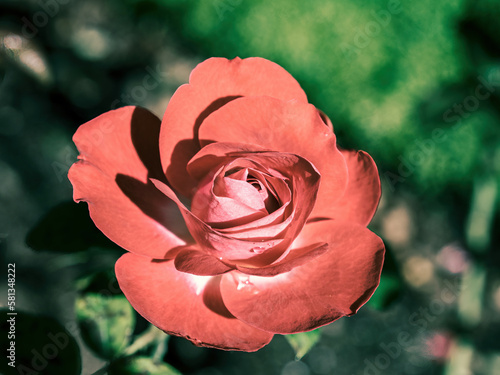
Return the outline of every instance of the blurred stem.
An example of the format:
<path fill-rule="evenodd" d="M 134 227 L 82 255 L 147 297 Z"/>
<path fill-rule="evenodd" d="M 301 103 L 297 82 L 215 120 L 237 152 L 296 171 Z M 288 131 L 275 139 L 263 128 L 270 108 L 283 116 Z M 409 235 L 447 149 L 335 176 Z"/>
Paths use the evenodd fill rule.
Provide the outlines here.
<path fill-rule="evenodd" d="M 165 355 L 167 351 L 168 347 L 167 347 L 169 336 L 165 334 L 162 332 L 163 337 L 159 337 L 157 346 L 153 354 L 153 360 L 156 361 L 161 361 L 162 359 Z"/>
<path fill-rule="evenodd" d="M 166 342 L 165 337 L 166 334 L 157 328 L 153 325 L 150 325 L 146 330 L 123 352 L 124 356 L 129 356 L 134 354 L 144 348 L 153 344 L 155 344 L 156 347 L 154 352 L 156 356 L 160 346 L 162 345 L 162 342 Z M 165 344 L 164 350 L 166 350 L 166 346 Z"/>
<path fill-rule="evenodd" d="M 495 204 L 497 197 L 498 188 L 496 178 L 492 175 L 480 177 L 474 180 L 473 194 L 471 200 L 471 206 L 466 225 L 466 239 L 468 247 L 473 251 L 480 253 L 485 252 L 488 248 L 490 244 L 490 238 L 493 219 L 495 211 Z"/>
<path fill-rule="evenodd" d="M 474 349 L 472 345 L 465 341 L 461 340 L 455 342 L 451 349 L 450 360 L 447 364 L 443 373 L 445 375 L 455 375 L 468 374 L 470 371 L 473 357 L 474 353 Z"/>
<path fill-rule="evenodd" d="M 486 279 L 486 270 L 482 264 L 472 261 L 469 267 L 463 276 L 462 285 L 459 297 L 458 306 L 458 314 L 461 321 L 465 326 L 470 328 L 475 326 L 480 323 L 481 319 L 485 285 Z"/>
<path fill-rule="evenodd" d="M 497 199 L 498 187 L 496 177 L 492 174 L 487 174 L 475 179 L 471 201 L 470 209 L 466 224 L 466 240 L 468 248 L 473 252 L 480 254 L 486 252 L 490 246 L 492 226 L 495 210 L 495 203 Z M 458 306 L 458 314 L 461 321 L 465 326 L 471 328 L 479 324 L 481 320 L 483 300 L 485 291 L 487 272 L 483 263 L 473 260 L 464 275 Z"/>
<path fill-rule="evenodd" d="M 492 353 L 489 358 L 488 360 L 489 366 L 489 370 L 491 375 L 500 375 L 500 353 Z"/>

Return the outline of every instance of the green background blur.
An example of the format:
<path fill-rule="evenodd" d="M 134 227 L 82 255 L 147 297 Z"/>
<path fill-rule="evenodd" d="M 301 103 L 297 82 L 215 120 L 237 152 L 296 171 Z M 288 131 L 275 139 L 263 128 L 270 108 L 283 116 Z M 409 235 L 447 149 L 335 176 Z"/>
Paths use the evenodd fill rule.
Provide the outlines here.
<path fill-rule="evenodd" d="M 17 307 L 22 310 L 55 318 L 63 325 L 74 320 L 74 280 L 93 267 L 88 264 L 111 265 L 117 257 L 34 251 L 25 245 L 26 234 L 52 206 L 71 199 L 72 190 L 65 174 L 78 155 L 70 138 L 79 125 L 112 108 L 131 104 L 144 106 L 161 117 L 174 90 L 188 80 L 189 72 L 200 62 L 211 56 L 236 57 L 262 56 L 280 64 L 299 81 L 312 103 L 330 116 L 341 147 L 367 150 L 378 164 L 384 195 L 371 227 L 386 243 L 388 256 L 380 288 L 367 306 L 353 318 L 345 318 L 322 329 L 321 341 L 300 361 L 295 361 L 293 351 L 281 336 L 256 354 L 232 353 L 196 348 L 183 339 L 171 338 L 165 360 L 186 374 L 272 374 L 295 375 L 322 374 L 500 374 L 500 20 L 500 0 L 452 1 L 271 0 L 177 0 L 73 1 L 69 0 L 0 1 L 0 246 L 2 263 L 17 262 Z M 91 374 L 103 364 L 82 345 L 83 374 Z M 144 87 L 143 79 L 150 74 L 157 84 L 153 89 Z M 1 285 L 1 306 L 5 306 L 6 286 Z"/>

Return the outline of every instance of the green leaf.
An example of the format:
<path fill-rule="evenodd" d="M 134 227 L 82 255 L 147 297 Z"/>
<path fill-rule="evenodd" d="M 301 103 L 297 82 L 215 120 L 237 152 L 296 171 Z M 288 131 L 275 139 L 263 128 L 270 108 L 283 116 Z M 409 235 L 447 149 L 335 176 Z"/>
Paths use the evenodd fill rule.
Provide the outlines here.
<path fill-rule="evenodd" d="M 315 344 L 319 341 L 321 337 L 321 333 L 319 329 L 317 329 L 312 331 L 300 333 L 295 334 L 285 335 L 285 337 L 294 350 L 296 354 L 296 359 L 299 360 L 313 348 Z"/>
<path fill-rule="evenodd" d="M 74 332 L 78 330 L 75 324 L 72 328 L 67 324 L 68 330 L 54 319 L 17 311 L 17 315 L 7 315 L 10 310 L 0 310 L 0 315 L 3 319 L 0 323 L 0 347 L 2 354 L 2 359 L 0 363 L 0 373 L 4 375 L 34 374 L 41 375 L 79 375 L 81 371 L 81 362 L 80 351 L 75 339 L 69 331 Z M 10 357 L 12 347 L 15 358 Z M 10 365 L 14 359 L 14 368 Z"/>
<path fill-rule="evenodd" d="M 113 268 L 109 268 L 111 269 L 102 270 L 80 278 L 76 282 L 76 288 L 79 290 L 80 294 L 95 293 L 107 296 L 110 295 L 122 295 L 121 289 L 119 287 Z"/>
<path fill-rule="evenodd" d="M 26 242 L 32 249 L 40 251 L 44 250 L 57 252 L 72 253 L 85 250 L 91 247 L 98 247 L 114 249 L 121 249 L 108 239 L 96 228 L 89 215 L 87 204 L 77 204 L 71 201 L 62 203 L 53 208 L 44 216 L 40 220 L 31 230 L 27 235 Z"/>
<path fill-rule="evenodd" d="M 108 375 L 182 375 L 179 371 L 166 363 L 154 361 L 153 359 L 146 357 L 129 357 L 127 358 L 123 358 L 111 363 L 108 369 Z"/>
<path fill-rule="evenodd" d="M 110 359 L 116 357 L 122 353 L 129 343 L 132 335 L 135 324 L 135 318 L 134 311 L 129 303 L 123 295 L 105 295 L 94 293 L 87 293 L 77 298 L 75 309 L 83 340 L 93 352 L 100 357 L 106 359 Z"/>

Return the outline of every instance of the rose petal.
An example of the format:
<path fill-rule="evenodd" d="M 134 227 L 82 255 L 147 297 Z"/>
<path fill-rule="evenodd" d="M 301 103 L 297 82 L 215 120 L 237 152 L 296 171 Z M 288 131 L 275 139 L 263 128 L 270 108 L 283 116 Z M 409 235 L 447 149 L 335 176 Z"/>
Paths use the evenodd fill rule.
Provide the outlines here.
<path fill-rule="evenodd" d="M 206 118 L 199 130 L 200 145 L 204 146 L 213 142 L 240 142 L 245 139 L 245 143 L 254 144 L 270 150 L 295 154 L 306 159 L 314 165 L 321 175 L 322 180 L 319 190 L 316 204 L 310 217 L 332 217 L 335 204 L 343 195 L 347 184 L 347 166 L 344 158 L 337 148 L 335 135 L 331 129 L 326 126 L 315 107 L 311 105 L 296 101 L 284 101 L 267 97 L 245 97 L 236 99 L 226 105 Z"/>
<path fill-rule="evenodd" d="M 216 241 L 216 245 L 224 244 L 225 248 L 231 255 L 228 259 L 221 251 L 211 254 L 217 257 L 221 256 L 232 264 L 255 267 L 269 264 L 271 253 L 274 261 L 284 253 L 278 253 L 271 241 L 279 239 L 284 239 L 279 244 L 279 249 L 284 252 L 293 241 L 304 225 L 314 205 L 320 177 L 315 168 L 306 160 L 296 155 L 283 152 L 279 153 L 265 151 L 245 152 L 241 150 L 253 149 L 251 145 L 215 143 L 206 146 L 190 162 L 189 169 L 193 176 L 202 176 L 202 168 L 206 174 L 222 165 L 230 166 L 234 165 L 243 168 L 254 167 L 267 174 L 290 180 L 289 184 L 292 188 L 293 206 L 287 217 L 285 227 L 280 223 L 276 223 L 274 228 L 265 226 L 261 227 L 261 219 L 254 221 L 258 224 L 258 228 L 250 225 L 248 229 L 231 237 L 231 232 L 221 231 L 207 237 L 211 228 L 206 228 L 189 219 L 189 215 L 186 211 L 185 217 L 192 235 L 199 243 L 203 242 L 202 248 L 216 249 L 215 245 L 210 245 L 210 241 Z M 228 248 L 228 244 L 232 243 L 237 247 L 236 237 L 247 240 L 241 241 L 238 250 Z M 260 254 L 251 258 L 245 251 Z M 245 236 L 249 230 L 255 237 Z M 250 248 L 246 244 L 253 240 L 253 244 Z M 281 211 L 275 211 L 281 215 Z"/>
<path fill-rule="evenodd" d="M 227 169 L 232 167 L 230 164 L 220 168 L 217 172 L 211 171 L 199 185 L 191 203 L 191 212 L 213 228 L 219 229 L 242 225 L 264 217 L 268 215 L 261 194 L 252 186 L 245 181 L 236 180 L 224 177 Z"/>
<path fill-rule="evenodd" d="M 265 151 L 270 151 L 270 150 L 254 145 L 235 142 L 220 142 L 218 143 L 210 144 L 202 148 L 189 162 L 187 166 L 187 170 L 191 177 L 196 180 L 199 181 L 206 177 L 209 172 L 220 166 L 226 165 L 235 159 L 235 157 L 242 153 Z"/>
<path fill-rule="evenodd" d="M 328 250 L 328 244 L 322 243 L 317 243 L 305 247 L 291 250 L 284 254 L 283 259 L 279 259 L 272 264 L 271 265 L 257 268 L 252 268 L 237 266 L 237 269 L 242 272 L 249 275 L 266 276 L 273 276 L 290 271 L 296 267 L 302 265 L 323 254 Z"/>
<path fill-rule="evenodd" d="M 318 112 L 321 118 L 327 127 L 328 127 L 333 130 L 333 125 L 329 117 L 322 111 L 318 109 Z"/>
<path fill-rule="evenodd" d="M 180 251 L 175 258 L 174 262 L 176 269 L 180 271 L 202 276 L 210 276 L 222 274 L 233 269 L 233 268 L 227 266 L 216 258 L 198 250 L 189 248 L 187 248 Z"/>
<path fill-rule="evenodd" d="M 294 216 L 292 201 L 291 202 L 292 195 L 290 188 L 283 179 L 267 176 L 262 183 L 267 190 L 271 191 L 274 199 L 282 205 L 270 214 L 248 224 L 222 229 L 222 233 L 230 234 L 234 237 L 238 238 L 267 237 L 275 237 L 287 227 Z"/>
<path fill-rule="evenodd" d="M 273 213 L 254 222 L 236 227 L 220 230 L 226 234 L 239 233 L 238 238 L 249 238 L 246 234 L 251 230 L 256 236 L 262 228 L 269 233 L 260 237 L 275 236 L 279 233 L 268 224 L 278 224 L 281 232 L 284 228 L 280 223 L 276 223 L 276 218 L 282 216 L 283 206 L 287 205 L 289 200 L 293 197 L 293 208 L 289 211 L 299 213 L 294 222 L 294 229 L 292 233 L 293 238 L 303 225 L 303 220 L 307 218 L 314 204 L 315 196 L 320 177 L 315 169 L 307 160 L 292 154 L 263 151 L 260 147 L 245 144 L 220 142 L 207 145 L 191 159 L 188 168 L 193 177 L 197 178 L 222 165 L 237 165 L 241 167 L 253 167 L 260 168 L 262 172 L 272 173 L 266 170 L 271 168 L 275 172 L 291 180 L 294 191 L 292 195 L 288 186 L 282 183 L 283 178 L 270 177 L 266 178 L 268 189 L 274 190 L 281 199 L 282 207 Z"/>
<path fill-rule="evenodd" d="M 266 216 L 267 212 L 259 195 L 252 186 L 249 186 L 257 200 L 253 206 L 248 205 L 244 202 L 228 197 L 217 195 L 214 191 L 217 187 L 212 185 L 217 184 L 217 177 L 222 172 L 222 168 L 213 176 L 208 175 L 206 179 L 200 185 L 192 200 L 191 208 L 191 212 L 201 220 L 213 228 L 225 228 L 233 226 L 242 225 Z"/>
<path fill-rule="evenodd" d="M 348 172 L 349 176 L 346 190 L 344 196 L 336 203 L 332 218 L 340 220 L 356 222 L 364 226 L 368 225 L 376 211 L 381 195 L 380 179 L 376 165 L 370 155 L 363 151 L 357 151 L 341 150 L 344 156 L 348 166 Z"/>
<path fill-rule="evenodd" d="M 293 212 L 286 218 L 284 213 L 289 207 L 289 203 L 287 203 L 271 214 L 266 216 L 251 223 L 226 229 L 220 229 L 219 232 L 235 238 L 244 239 L 254 239 L 258 238 L 263 239 L 269 239 L 278 236 L 287 229 L 295 216 Z"/>
<path fill-rule="evenodd" d="M 259 264 L 270 264 L 281 256 L 288 246 L 289 243 L 280 238 L 273 239 L 266 241 L 239 240 L 222 234 L 209 226 L 194 215 L 185 207 L 175 194 L 172 189 L 161 181 L 152 179 L 152 181 L 158 189 L 175 202 L 178 206 L 182 214 L 190 232 L 202 250 L 219 259 L 222 258 L 223 262 L 244 259 L 249 262 L 256 258 Z M 269 250 L 264 254 L 254 255 L 254 248 L 265 248 Z"/>
<path fill-rule="evenodd" d="M 191 73 L 189 84 L 181 86 L 172 96 L 162 121 L 160 139 L 161 162 L 169 180 L 176 190 L 187 197 L 191 197 L 196 184 L 186 171 L 186 166 L 191 158 L 200 148 L 198 142 L 198 129 L 205 118 L 211 113 L 235 98 L 243 96 L 257 96 L 264 95 L 285 100 L 295 99 L 307 103 L 306 95 L 298 83 L 291 75 L 278 65 L 265 59 L 253 58 L 228 60 L 223 58 L 211 58 L 198 65 Z"/>
<path fill-rule="evenodd" d="M 284 230 L 292 218 L 289 214 L 286 219 L 285 211 L 290 211 L 288 208 L 291 198 L 291 192 L 288 186 L 284 183 L 282 179 L 267 176 L 262 182 L 268 190 L 272 192 L 274 196 L 280 197 L 282 206 L 270 214 L 250 223 L 223 229 L 219 229 L 221 233 L 227 234 L 237 238 L 254 238 L 260 235 L 262 237 L 274 237 Z M 231 165 L 236 157 L 247 153 L 265 151 L 263 148 L 252 145 L 236 143 L 214 143 L 206 146 L 193 157 L 188 165 L 188 170 L 192 177 L 196 179 L 200 179 L 211 171 L 221 165 Z M 246 171 L 249 169 L 260 172 L 253 168 L 247 166 Z M 242 167 L 242 162 L 238 163 Z"/>
<path fill-rule="evenodd" d="M 249 207 L 251 207 L 255 210 L 263 210 L 267 213 L 262 195 L 257 189 L 247 182 L 218 175 L 214 182 L 214 193 L 219 196 L 231 198 Z"/>
<path fill-rule="evenodd" d="M 80 153 L 78 161 L 70 168 L 68 176 L 73 186 L 73 197 L 76 202 L 84 201 L 88 203 L 91 216 L 95 224 L 103 233 L 120 246 L 135 253 L 156 258 L 164 258 L 169 250 L 185 244 L 190 237 L 176 206 L 172 201 L 159 192 L 149 180 L 149 176 L 165 180 L 159 161 L 158 139 L 160 124 L 160 120 L 146 110 L 138 107 L 124 107 L 104 114 L 79 127 L 73 138 Z"/>
<path fill-rule="evenodd" d="M 288 272 L 272 277 L 250 276 L 233 272 L 222 276 L 221 287 L 222 298 L 229 311 L 239 319 L 255 327 L 272 332 L 286 334 L 311 330 L 331 322 L 343 316 L 354 314 L 371 296 L 378 285 L 384 257 L 384 245 L 380 238 L 364 227 L 356 224 L 349 224 L 328 220 L 308 224 L 301 232 L 302 241 L 327 242 L 330 248 L 326 253 Z"/>
<path fill-rule="evenodd" d="M 129 253 L 122 256 L 117 262 L 115 268 L 117 279 L 121 289 L 135 310 L 151 323 L 169 334 L 185 337 L 197 345 L 229 350 L 256 351 L 271 341 L 273 334 L 251 327 L 236 319 L 227 311 L 220 297 L 219 278 L 207 276 L 197 276 L 177 271 L 174 266 L 173 261 L 156 261 Z"/>

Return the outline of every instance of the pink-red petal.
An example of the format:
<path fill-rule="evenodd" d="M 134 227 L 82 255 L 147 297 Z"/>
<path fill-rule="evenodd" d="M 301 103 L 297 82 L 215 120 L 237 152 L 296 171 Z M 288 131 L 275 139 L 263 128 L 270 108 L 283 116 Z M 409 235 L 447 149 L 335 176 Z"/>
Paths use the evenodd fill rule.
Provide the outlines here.
<path fill-rule="evenodd" d="M 152 179 L 152 181 L 158 189 L 177 204 L 181 212 L 189 230 L 199 247 L 211 255 L 225 262 L 228 261 L 243 259 L 250 263 L 253 260 L 257 260 L 259 264 L 267 264 L 271 263 L 280 257 L 287 248 L 287 242 L 280 238 L 275 238 L 263 241 L 259 240 L 241 240 L 222 234 L 205 223 L 187 209 L 178 198 L 170 187 L 161 181 Z M 253 249 L 262 248 L 268 249 L 265 254 L 261 254 L 255 255 Z"/>
<path fill-rule="evenodd" d="M 296 267 L 304 264 L 325 253 L 328 249 L 328 244 L 324 243 L 317 243 L 304 247 L 290 250 L 286 252 L 281 259 L 279 259 L 273 263 L 271 265 L 257 268 L 250 268 L 241 266 L 237 266 L 237 269 L 242 272 L 249 275 L 264 276 L 273 276 L 290 271 Z"/>
<path fill-rule="evenodd" d="M 285 216 L 282 222 L 274 223 L 274 213 L 268 216 L 273 217 L 271 226 L 262 222 L 263 218 L 255 220 L 255 226 L 249 225 L 249 229 L 243 229 L 239 232 L 232 236 L 232 231 L 220 230 L 211 227 L 193 212 L 189 212 L 183 205 L 179 206 L 187 223 L 191 233 L 202 249 L 208 251 L 217 258 L 222 257 L 225 261 L 247 267 L 258 267 L 270 264 L 279 258 L 289 247 L 305 223 L 314 206 L 320 180 L 320 176 L 312 164 L 305 159 L 296 155 L 284 152 L 270 152 L 264 151 L 244 152 L 240 150 L 251 149 L 251 145 L 215 143 L 206 146 L 192 159 L 189 165 L 189 169 L 193 176 L 211 175 L 213 171 L 233 165 L 242 168 L 256 168 L 261 172 L 272 177 L 277 176 L 288 184 L 293 191 L 290 195 L 293 199 L 284 212 Z M 155 182 L 157 187 L 174 200 L 175 194 L 167 187 Z M 279 208 L 275 213 L 282 215 Z M 251 237 L 247 236 L 248 231 L 252 233 Z M 286 201 L 282 202 L 283 206 L 287 205 Z M 271 186 L 274 182 L 270 180 Z"/>
<path fill-rule="evenodd" d="M 336 145 L 336 138 L 331 128 L 327 127 L 314 106 L 297 101 L 285 101 L 267 97 L 243 97 L 232 101 L 206 118 L 199 130 L 200 145 L 204 146 L 213 142 L 240 142 L 258 145 L 265 149 L 280 152 L 291 153 L 306 159 L 314 165 L 321 175 L 321 182 L 315 207 L 310 217 L 331 217 L 334 211 L 335 203 L 343 196 L 347 182 L 347 168 L 345 160 Z"/>
<path fill-rule="evenodd" d="M 333 125 L 329 117 L 322 111 L 318 109 L 318 113 L 319 113 L 321 118 L 327 127 L 328 127 L 332 130 L 334 130 L 333 127 Z"/>
<path fill-rule="evenodd" d="M 210 171 L 219 166 L 226 165 L 235 159 L 239 154 L 244 153 L 266 151 L 271 151 L 256 145 L 234 142 L 215 143 L 210 144 L 202 148 L 189 162 L 187 166 L 187 170 L 191 177 L 197 181 L 200 181 L 207 176 Z"/>
<path fill-rule="evenodd" d="M 365 226 L 369 224 L 377 208 L 381 194 L 380 180 L 377 168 L 375 163 L 369 154 L 363 151 L 341 150 L 348 167 L 348 183 L 343 197 L 336 203 L 332 218 L 345 221 L 355 222 Z"/>
<path fill-rule="evenodd" d="M 204 252 L 191 248 L 187 248 L 180 251 L 175 258 L 174 262 L 176 269 L 180 271 L 202 276 L 212 276 L 225 273 L 233 269 L 220 261 L 216 258 Z"/>
<path fill-rule="evenodd" d="M 118 282 L 121 289 L 135 310 L 151 323 L 169 334 L 184 337 L 199 346 L 204 346 L 227 350 L 255 351 L 269 343 L 272 338 L 273 334 L 252 327 L 234 318 L 226 309 L 220 297 L 220 291 L 219 287 L 220 277 L 196 276 L 176 270 L 172 261 L 157 261 L 129 253 L 122 256 L 116 263 L 115 269 Z"/>
<path fill-rule="evenodd" d="M 255 167 L 260 169 L 260 173 L 269 175 L 264 181 L 268 189 L 274 191 L 282 206 L 277 210 L 269 215 L 248 224 L 221 230 L 225 234 L 234 234 L 240 238 L 259 237 L 259 232 L 261 237 L 276 236 L 286 228 L 282 225 L 287 221 L 292 220 L 290 233 L 293 240 L 314 207 L 320 176 L 314 166 L 305 159 L 293 154 L 264 151 L 262 148 L 247 144 L 218 142 L 207 145 L 192 158 L 188 166 L 189 173 L 195 178 L 199 178 L 222 165 L 229 166 L 237 166 L 250 168 Z M 290 180 L 289 186 L 283 181 Z M 281 223 L 275 220 L 282 218 Z M 280 179 L 273 175 L 280 175 Z M 293 203 L 289 203 L 293 197 Z M 291 220 L 292 215 L 295 219 Z"/>
<path fill-rule="evenodd" d="M 331 322 L 343 316 L 352 315 L 371 297 L 379 283 L 384 255 L 384 245 L 380 238 L 364 227 L 356 224 L 341 223 L 331 220 L 308 223 L 301 233 L 303 242 L 326 242 L 329 246 L 328 251 L 314 259 L 285 273 L 270 277 L 266 277 L 238 274 L 234 271 L 222 276 L 221 287 L 222 298 L 229 311 L 239 319 L 255 327 L 272 332 L 286 334 L 311 330 Z"/>
<path fill-rule="evenodd" d="M 212 172 L 200 183 L 191 203 L 191 212 L 203 221 L 212 227 L 218 229 L 231 227 L 245 224 L 263 217 L 267 215 L 264 202 L 257 190 L 252 186 L 245 182 L 223 177 L 225 168 L 221 168 L 215 174 Z"/>
<path fill-rule="evenodd" d="M 296 80 L 285 70 L 278 65 L 265 59 L 254 57 L 253 58 L 228 60 L 224 58 L 211 58 L 198 65 L 191 73 L 189 84 L 181 86 L 173 95 L 167 107 L 162 123 L 160 138 L 161 162 L 169 181 L 176 190 L 187 197 L 191 197 L 196 184 L 186 171 L 186 166 L 189 161 L 200 149 L 198 141 L 198 128 L 207 116 L 235 98 L 243 96 L 259 96 L 264 95 L 284 100 L 294 99 L 307 103 L 307 97 Z"/>
<path fill-rule="evenodd" d="M 104 114 L 79 127 L 73 138 L 80 153 L 78 161 L 71 167 L 68 175 L 73 187 L 73 197 L 76 202 L 83 201 L 88 203 L 91 217 L 98 228 L 113 241 L 125 249 L 135 253 L 156 258 L 164 258 L 171 249 L 185 244 L 184 240 L 190 237 L 176 206 L 171 200 L 166 197 L 149 181 L 149 177 L 164 178 L 159 161 L 158 141 L 160 120 L 146 110 L 138 107 L 124 107 Z"/>

